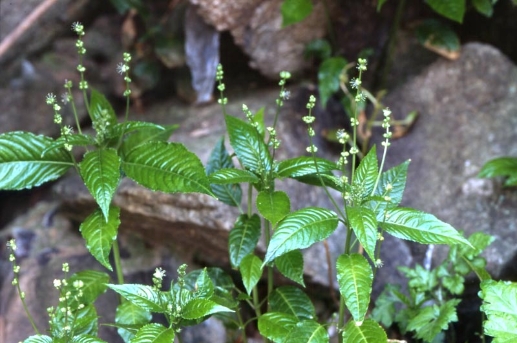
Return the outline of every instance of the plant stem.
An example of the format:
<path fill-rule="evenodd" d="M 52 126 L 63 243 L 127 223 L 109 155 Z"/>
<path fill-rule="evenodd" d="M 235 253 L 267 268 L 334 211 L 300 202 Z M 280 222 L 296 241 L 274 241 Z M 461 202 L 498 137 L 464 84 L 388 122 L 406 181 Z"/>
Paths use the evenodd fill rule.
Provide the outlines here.
<path fill-rule="evenodd" d="M 120 285 L 124 284 L 124 278 L 122 270 L 118 241 L 116 238 L 113 244 L 113 254 L 115 263 L 115 267 L 117 276 L 117 280 Z"/>
<path fill-rule="evenodd" d="M 273 290 L 273 268 L 269 266 L 267 266 L 267 295 L 266 299 L 268 299 Z M 266 220 L 265 227 L 265 232 L 266 248 L 266 252 L 269 245 L 271 238 L 271 234 L 270 229 L 271 231 L 270 222 Z M 268 302 L 267 310 L 268 312 L 270 311 L 269 304 Z"/>
<path fill-rule="evenodd" d="M 242 339 L 243 343 L 247 343 L 247 339 L 245 329 L 245 325 L 243 322 L 241 313 L 238 310 L 234 312 L 236 313 L 239 323 L 239 327 L 243 328 L 242 329 Z"/>
<path fill-rule="evenodd" d="M 40 333 L 29 311 L 25 301 L 25 297 L 23 295 L 22 297 L 22 292 L 19 283 L 19 279 L 16 285 L 19 297 L 21 301 L 25 312 L 27 317 L 28 318 L 35 333 L 39 335 Z"/>

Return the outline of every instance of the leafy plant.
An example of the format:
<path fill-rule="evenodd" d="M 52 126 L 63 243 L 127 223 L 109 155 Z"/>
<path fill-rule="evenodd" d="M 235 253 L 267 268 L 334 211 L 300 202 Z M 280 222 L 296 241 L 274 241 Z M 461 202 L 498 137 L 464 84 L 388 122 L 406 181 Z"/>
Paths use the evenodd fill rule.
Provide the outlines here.
<path fill-rule="evenodd" d="M 501 176 L 506 177 L 504 185 L 507 186 L 517 186 L 517 158 L 513 157 L 501 157 L 489 161 L 483 166 L 478 175 L 478 177 L 485 178 L 492 178 Z"/>

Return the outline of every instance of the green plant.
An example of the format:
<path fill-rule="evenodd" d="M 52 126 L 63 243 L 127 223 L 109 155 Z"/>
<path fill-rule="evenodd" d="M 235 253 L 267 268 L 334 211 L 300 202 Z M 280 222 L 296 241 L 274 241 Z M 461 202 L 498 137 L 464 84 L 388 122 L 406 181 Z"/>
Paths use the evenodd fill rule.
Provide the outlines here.
<path fill-rule="evenodd" d="M 491 178 L 498 177 L 502 176 L 506 178 L 504 185 L 508 187 L 513 186 L 517 186 L 517 158 L 513 157 L 499 157 L 491 160 L 485 163 L 478 174 L 478 177 L 483 178 Z"/>

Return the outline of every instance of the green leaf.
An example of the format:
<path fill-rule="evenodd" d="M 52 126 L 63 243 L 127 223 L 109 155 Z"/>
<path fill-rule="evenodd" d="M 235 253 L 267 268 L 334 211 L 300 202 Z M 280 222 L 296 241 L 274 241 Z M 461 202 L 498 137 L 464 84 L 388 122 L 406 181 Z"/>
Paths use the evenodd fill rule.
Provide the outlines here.
<path fill-rule="evenodd" d="M 120 178 L 120 160 L 115 149 L 99 149 L 98 150 L 90 151 L 86 153 L 83 160 L 79 165 L 80 174 L 83 179 L 84 183 L 95 200 L 101 209 L 106 221 L 108 220 L 108 213 L 113 196 L 118 186 Z"/>
<path fill-rule="evenodd" d="M 150 312 L 163 313 L 167 312 L 167 305 L 163 296 L 151 286 L 135 284 L 125 284 L 121 285 L 109 284 L 107 286 L 130 302 L 139 307 Z"/>
<path fill-rule="evenodd" d="M 83 134 L 72 134 L 65 136 L 61 136 L 58 138 L 44 150 L 41 154 L 42 157 L 44 157 L 46 153 L 55 149 L 63 148 L 67 144 L 74 146 L 92 146 L 96 144 L 95 140 L 92 136 Z"/>
<path fill-rule="evenodd" d="M 290 331 L 284 342 L 285 343 L 329 343 L 329 336 L 327 331 L 325 327 L 313 320 L 302 320 Z"/>
<path fill-rule="evenodd" d="M 387 0 L 378 0 L 377 3 L 377 12 L 380 12 L 381 9 L 384 4 Z"/>
<path fill-rule="evenodd" d="M 294 178 L 300 182 L 311 185 L 316 186 L 322 186 L 322 182 L 326 186 L 341 192 L 343 191 L 343 187 L 341 182 L 339 178 L 329 173 L 327 174 L 309 174 Z"/>
<path fill-rule="evenodd" d="M 421 44 L 429 49 L 446 56 L 451 53 L 459 52 L 461 47 L 459 38 L 453 29 L 448 25 L 440 21 L 432 19 L 423 21 L 417 28 L 416 35 L 420 44 Z"/>
<path fill-rule="evenodd" d="M 47 152 L 43 158 L 42 153 L 54 142 L 51 138 L 43 136 L 37 136 L 31 133 L 17 131 L 3 134 L 0 134 L 0 189 L 5 190 L 18 190 L 36 187 L 44 183 L 55 180 L 64 174 L 73 164 L 70 154 L 65 149 L 57 149 Z"/>
<path fill-rule="evenodd" d="M 83 308 L 74 312 L 73 313 L 73 318 L 68 318 L 73 324 L 72 329 L 75 335 L 97 335 L 98 331 L 97 329 L 98 325 L 98 317 L 95 306 L 93 304 L 89 304 Z M 63 323 L 66 322 L 66 318 L 63 318 Z M 63 293 L 62 296 L 66 296 Z"/>
<path fill-rule="evenodd" d="M 463 245 L 459 246 L 459 253 L 463 255 L 467 258 L 471 260 L 472 259 L 483 252 L 495 239 L 495 237 L 489 235 L 482 232 L 476 232 L 468 237 L 468 241 L 472 244 L 469 246 Z"/>
<path fill-rule="evenodd" d="M 152 316 L 150 312 L 139 307 L 128 301 L 125 301 L 117 306 L 115 319 L 115 323 L 117 324 L 135 326 L 148 324 L 151 320 Z M 133 338 L 137 330 L 135 330 L 132 333 L 130 330 L 118 327 L 117 333 L 122 337 L 125 342 L 129 342 L 129 340 Z"/>
<path fill-rule="evenodd" d="M 313 7 L 311 0 L 284 0 L 281 5 L 282 23 L 282 28 L 302 21 L 312 13 Z"/>
<path fill-rule="evenodd" d="M 162 128 L 149 128 L 141 129 L 136 132 L 132 133 L 125 138 L 121 146 L 120 151 L 121 156 L 125 156 L 132 150 L 146 143 L 153 141 L 160 141 L 165 142 L 169 139 L 171 135 L 180 125 L 167 125 Z"/>
<path fill-rule="evenodd" d="M 253 120 L 256 125 L 257 125 L 256 128 L 261 136 L 263 140 L 265 136 L 265 126 L 264 113 L 265 109 L 266 108 L 262 107 L 253 115 Z"/>
<path fill-rule="evenodd" d="M 258 183 L 260 180 L 255 174 L 249 171 L 240 169 L 230 168 L 225 169 L 220 169 L 214 172 L 209 175 L 209 179 L 211 183 L 220 184 L 233 184 L 245 182 L 248 183 Z"/>
<path fill-rule="evenodd" d="M 82 296 L 80 300 L 82 304 L 91 304 L 102 294 L 106 291 L 107 287 L 106 285 L 109 281 L 109 275 L 103 272 L 96 271 L 92 270 L 85 270 L 78 272 L 71 276 L 68 281 L 68 283 L 72 288 L 74 282 L 79 280 L 82 281 L 83 285 L 81 288 Z"/>
<path fill-rule="evenodd" d="M 306 248 L 330 236 L 337 227 L 338 221 L 337 215 L 333 212 L 326 209 L 314 207 L 308 207 L 289 214 L 281 220 L 273 234 L 265 256 L 264 264 L 271 262 L 276 258 L 292 250 Z"/>
<path fill-rule="evenodd" d="M 517 186 L 517 181 L 515 178 L 517 175 L 517 158 L 513 157 L 500 157 L 492 160 L 486 163 L 482 168 L 477 177 L 484 178 L 491 178 L 501 176 L 510 177 L 505 181 L 505 186 Z"/>
<path fill-rule="evenodd" d="M 356 322 L 350 321 L 347 324 L 343 332 L 343 343 L 387 343 L 387 336 L 384 330 L 380 327 L 378 323 L 370 319 L 366 319 L 359 327 Z"/>
<path fill-rule="evenodd" d="M 108 100 L 99 92 L 94 89 L 91 89 L 90 104 L 90 114 L 92 121 L 94 127 L 100 123 L 105 122 L 110 123 L 106 126 L 113 126 L 117 124 L 117 118 L 115 112 L 112 107 Z"/>
<path fill-rule="evenodd" d="M 417 315 L 409 321 L 407 328 L 410 331 L 415 331 L 417 338 L 422 339 L 427 342 L 432 342 L 436 336 L 442 332 L 442 330 L 446 330 L 451 322 L 455 322 L 458 320 L 456 312 L 456 307 L 461 300 L 459 299 L 452 299 L 440 306 L 436 305 L 429 306 L 421 309 Z"/>
<path fill-rule="evenodd" d="M 160 125 L 148 122 L 136 121 L 127 121 L 120 123 L 118 123 L 112 126 L 108 126 L 108 132 L 107 137 L 112 138 L 118 138 L 123 134 L 127 134 L 132 133 L 139 130 L 146 130 L 154 132 L 162 132 L 167 131 L 165 127 Z"/>
<path fill-rule="evenodd" d="M 24 340 L 24 343 L 53 343 L 53 339 L 50 337 L 46 335 L 42 335 L 40 333 L 39 335 L 35 335 L 31 336 Z"/>
<path fill-rule="evenodd" d="M 240 119 L 225 114 L 225 119 L 230 142 L 238 158 L 243 166 L 258 174 L 262 174 L 262 172 L 271 170 L 272 164 L 272 159 L 268 149 L 257 129 L 250 124 Z"/>
<path fill-rule="evenodd" d="M 393 294 L 392 289 L 394 286 L 388 284 L 381 293 L 378 297 L 375 302 L 375 306 L 371 314 L 372 319 L 380 323 L 385 327 L 389 328 L 393 324 L 393 320 L 395 317 L 395 303 L 399 302 L 398 298 Z"/>
<path fill-rule="evenodd" d="M 214 293 L 214 285 L 209 275 L 208 276 L 207 268 L 204 268 L 196 279 L 195 286 L 193 290 L 196 298 L 210 299 Z"/>
<path fill-rule="evenodd" d="M 208 194 L 212 194 L 209 182 L 201 162 L 195 154 L 187 150 L 183 145 L 178 143 L 156 142 L 149 142 L 136 147 L 127 154 L 122 162 L 122 168 L 126 175 L 138 183 L 154 191 L 171 192 L 196 192 Z"/>
<path fill-rule="evenodd" d="M 169 343 L 174 342 L 175 335 L 175 331 L 172 327 L 168 329 L 162 325 L 157 323 L 152 323 L 142 327 L 136 334 L 131 341 L 131 343 Z"/>
<path fill-rule="evenodd" d="M 73 337 L 71 342 L 74 343 L 106 343 L 105 341 L 95 336 L 82 334 Z"/>
<path fill-rule="evenodd" d="M 393 209 L 388 209 L 384 221 L 379 222 L 379 225 L 390 234 L 398 238 L 414 241 L 423 244 L 465 244 L 470 246 L 470 243 L 461 234 L 448 224 L 439 220 L 435 216 L 409 208 L 395 208 Z"/>
<path fill-rule="evenodd" d="M 109 256 L 113 242 L 116 238 L 120 221 L 119 217 L 120 213 L 120 208 L 112 206 L 109 208 L 108 221 L 106 221 L 102 212 L 98 209 L 85 219 L 85 221 L 81 224 L 79 229 L 83 237 L 86 241 L 86 246 L 92 255 L 104 266 L 108 269 L 113 270 L 109 262 Z"/>
<path fill-rule="evenodd" d="M 253 254 L 250 254 L 242 259 L 239 269 L 241 274 L 242 281 L 249 296 L 253 289 L 261 278 L 262 272 L 261 266 L 262 262 L 259 257 L 258 257 Z"/>
<path fill-rule="evenodd" d="M 209 177 L 212 177 L 212 174 L 222 169 L 235 168 L 231 158 L 226 149 L 224 143 L 224 137 L 221 137 L 216 144 L 210 155 L 206 168 L 206 172 Z M 239 184 L 224 185 L 218 184 L 212 184 L 211 187 L 213 192 L 220 201 L 231 206 L 239 207 L 242 197 L 242 191 Z"/>
<path fill-rule="evenodd" d="M 317 167 L 316 169 L 315 163 L 315 159 L 311 157 L 307 156 L 302 156 L 300 157 L 294 158 L 281 161 L 278 165 L 278 169 L 277 174 L 281 177 L 286 177 L 295 178 L 300 177 L 306 175 L 320 173 L 327 173 L 336 170 L 336 164 L 333 162 L 326 159 L 320 158 L 316 158 Z"/>
<path fill-rule="evenodd" d="M 258 322 L 258 328 L 261 335 L 277 343 L 284 342 L 289 333 L 296 325 L 299 321 L 297 316 L 279 312 L 269 312 L 259 317 Z"/>
<path fill-rule="evenodd" d="M 303 319 L 315 319 L 315 309 L 309 297 L 300 289 L 292 286 L 281 286 L 274 290 L 269 297 L 269 301 L 271 312 L 280 312 L 295 316 L 300 320 Z"/>
<path fill-rule="evenodd" d="M 354 174 L 354 185 L 362 190 L 363 197 L 368 196 L 373 193 L 373 189 L 379 173 L 378 168 L 378 163 L 376 150 L 376 146 L 374 145 L 360 163 Z"/>
<path fill-rule="evenodd" d="M 340 57 L 332 57 L 327 59 L 321 63 L 318 72 L 318 85 L 321 102 L 321 106 L 325 108 L 329 98 L 340 89 L 340 76 L 346 66 L 347 62 L 344 58 Z"/>
<path fill-rule="evenodd" d="M 304 265 L 303 256 L 300 250 L 294 250 L 275 258 L 275 264 L 281 274 L 290 279 L 298 283 L 305 287 L 303 278 L 304 272 L 303 267 Z"/>
<path fill-rule="evenodd" d="M 372 290 L 373 274 L 372 269 L 366 258 L 359 254 L 344 254 L 338 257 L 336 265 L 339 290 L 355 322 L 359 323 L 363 322 L 370 300 L 370 295 Z"/>
<path fill-rule="evenodd" d="M 290 201 L 289 197 L 285 192 L 281 191 L 276 191 L 272 192 L 268 191 L 262 191 L 257 194 L 256 205 L 258 210 L 261 215 L 270 222 L 274 226 L 283 218 L 290 212 Z"/>
<path fill-rule="evenodd" d="M 481 288 L 480 297 L 483 301 L 481 309 L 488 318 L 484 323 L 484 333 L 494 337 L 493 343 L 506 343 L 515 342 L 517 339 L 517 283 L 513 283 L 505 281 L 484 280 L 481 284 Z"/>
<path fill-rule="evenodd" d="M 196 319 L 204 317 L 213 314 L 223 312 L 235 312 L 228 308 L 220 305 L 211 300 L 205 299 L 193 299 L 186 304 L 181 313 L 181 317 L 185 319 Z"/>
<path fill-rule="evenodd" d="M 375 214 L 373 211 L 368 208 L 360 206 L 355 207 L 347 206 L 346 209 L 347 218 L 350 226 L 353 230 L 359 241 L 364 248 L 371 260 L 375 262 L 376 258 L 375 251 L 378 238 L 378 231 L 377 229 L 378 225 Z"/>
<path fill-rule="evenodd" d="M 410 160 L 407 160 L 401 164 L 381 173 L 378 185 L 375 191 L 374 195 L 379 196 L 389 196 L 390 200 L 389 201 L 389 207 L 396 207 L 402 200 L 403 195 L 406 183 L 407 173 Z M 384 216 L 384 210 L 388 207 L 388 203 L 384 202 L 373 202 L 372 209 L 378 214 L 376 219 L 382 220 Z"/>
<path fill-rule="evenodd" d="M 443 16 L 452 20 L 462 23 L 463 18 L 465 11 L 465 0 L 426 0 L 426 2 L 434 11 Z"/>
<path fill-rule="evenodd" d="M 493 9 L 492 2 L 489 0 L 472 0 L 472 3 L 478 12 L 486 16 L 487 17 L 491 17 L 493 13 Z"/>
<path fill-rule="evenodd" d="M 261 234 L 261 227 L 260 218 L 256 213 L 249 217 L 245 214 L 243 214 L 238 217 L 234 226 L 229 235 L 229 249 L 230 261 L 233 267 L 239 267 L 243 258 L 254 251 L 256 247 Z"/>

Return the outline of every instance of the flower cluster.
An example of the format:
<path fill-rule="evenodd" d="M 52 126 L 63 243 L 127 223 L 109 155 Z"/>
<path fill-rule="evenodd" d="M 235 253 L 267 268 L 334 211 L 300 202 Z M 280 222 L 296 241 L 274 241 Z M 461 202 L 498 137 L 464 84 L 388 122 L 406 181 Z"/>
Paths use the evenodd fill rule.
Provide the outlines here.
<path fill-rule="evenodd" d="M 124 80 L 126 84 L 126 88 L 123 94 L 124 97 L 129 97 L 131 93 L 129 86 L 131 82 L 129 75 L 130 68 L 129 64 L 132 58 L 130 54 L 131 53 L 125 52 L 123 54 L 123 62 L 120 62 L 117 66 L 117 71 L 119 74 L 124 75 Z"/>
<path fill-rule="evenodd" d="M 166 274 L 166 271 L 159 267 L 157 268 L 156 268 L 152 278 L 153 284 L 153 286 L 156 290 L 160 290 L 162 287 L 163 280 Z"/>
<path fill-rule="evenodd" d="M 390 130 L 391 112 L 388 107 L 387 108 L 383 110 L 384 120 L 383 118 L 382 128 L 386 129 L 385 130 L 385 134 L 384 132 L 383 137 L 386 139 L 381 143 L 386 149 L 390 144 L 389 139 L 393 136 Z"/>
<path fill-rule="evenodd" d="M 284 100 L 288 100 L 290 96 L 290 92 L 284 89 L 288 79 L 292 77 L 290 73 L 286 71 L 282 71 L 281 73 L 280 71 L 280 77 L 279 86 L 281 87 L 280 91 L 279 96 L 276 100 L 277 106 L 281 107 L 282 105 L 283 107 L 283 102 Z"/>
<path fill-rule="evenodd" d="M 218 64 L 216 72 L 216 80 L 218 84 L 217 88 L 220 92 L 220 98 L 218 99 L 218 103 L 224 106 L 225 105 L 227 104 L 228 100 L 226 97 L 224 97 L 223 93 L 225 89 L 225 85 L 223 82 L 224 72 L 221 64 Z"/>
<path fill-rule="evenodd" d="M 312 138 L 315 134 L 315 132 L 312 126 L 313 122 L 315 121 L 315 117 L 312 114 L 312 109 L 314 108 L 316 101 L 315 95 L 311 95 L 307 104 L 306 107 L 309 111 L 308 115 L 301 118 L 307 124 L 308 128 L 307 132 L 311 141 L 311 145 L 305 150 L 310 153 L 315 153 L 319 150 L 318 149 L 313 143 L 312 145 Z"/>

